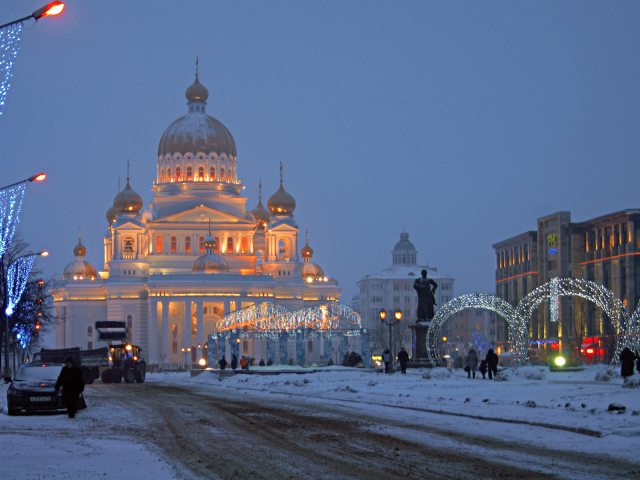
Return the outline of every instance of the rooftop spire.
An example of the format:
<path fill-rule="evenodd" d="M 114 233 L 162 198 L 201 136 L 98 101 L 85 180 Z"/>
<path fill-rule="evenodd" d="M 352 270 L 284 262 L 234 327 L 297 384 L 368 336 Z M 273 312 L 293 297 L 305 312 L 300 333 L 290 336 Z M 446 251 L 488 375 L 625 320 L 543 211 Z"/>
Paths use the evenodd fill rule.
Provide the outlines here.
<path fill-rule="evenodd" d="M 259 185 L 259 200 L 261 203 L 261 180 L 260 178 Z"/>
<path fill-rule="evenodd" d="M 209 236 L 211 236 L 211 225 L 210 216 L 209 218 L 209 226 L 208 230 L 209 232 Z"/>
<path fill-rule="evenodd" d="M 129 174 L 130 170 L 129 163 L 129 159 L 127 159 L 127 184 L 129 181 Z"/>
<path fill-rule="evenodd" d="M 198 74 L 199 74 L 198 70 L 198 66 L 199 62 L 198 56 L 196 56 L 196 79 L 198 78 Z"/>
<path fill-rule="evenodd" d="M 280 161 L 280 185 L 282 186 L 283 179 L 282 176 L 282 172 L 283 168 L 282 161 Z"/>
<path fill-rule="evenodd" d="M 118 174 L 118 192 L 122 191 L 121 190 L 120 180 L 120 176 Z"/>
<path fill-rule="evenodd" d="M 308 232 L 308 227 L 306 230 L 306 243 L 308 244 L 309 237 Z"/>

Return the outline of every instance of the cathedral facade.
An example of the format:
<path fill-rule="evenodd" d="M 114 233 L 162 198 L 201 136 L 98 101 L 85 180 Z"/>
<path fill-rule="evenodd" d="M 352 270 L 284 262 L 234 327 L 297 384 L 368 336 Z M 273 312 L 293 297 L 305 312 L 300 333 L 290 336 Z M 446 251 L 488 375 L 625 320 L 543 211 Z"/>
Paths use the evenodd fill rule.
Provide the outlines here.
<path fill-rule="evenodd" d="M 99 271 L 83 259 L 87 251 L 81 240 L 72 252 L 76 258 L 64 268 L 61 286 L 53 290 L 55 323 L 54 330 L 55 348 L 79 347 L 89 349 L 107 346 L 98 340 L 93 325 L 100 320 L 126 321 L 130 341 L 140 347 L 148 364 L 194 362 L 207 357 L 207 337 L 216 332 L 216 324 L 224 315 L 268 299 L 292 310 L 327 301 L 337 301 L 342 292 L 336 280 L 326 277 L 321 267 L 312 262 L 313 251 L 308 242 L 300 249 L 300 231 L 293 216 L 297 201 L 284 189 L 281 163 L 279 188 L 263 207 L 261 190 L 258 205 L 252 210 L 245 209 L 247 198 L 242 196 L 243 186 L 239 178 L 235 141 L 228 128 L 207 113 L 208 91 L 199 81 L 197 72 L 195 81 L 186 91 L 187 113 L 170 124 L 160 139 L 152 188 L 154 196 L 149 206 L 144 209 L 142 198 L 128 184 L 116 196 L 106 215 L 108 225 L 104 240 L 104 267 Z M 239 354 L 259 358 L 262 349 L 259 340 L 246 340 Z M 311 358 L 319 357 L 321 352 L 309 344 Z"/>

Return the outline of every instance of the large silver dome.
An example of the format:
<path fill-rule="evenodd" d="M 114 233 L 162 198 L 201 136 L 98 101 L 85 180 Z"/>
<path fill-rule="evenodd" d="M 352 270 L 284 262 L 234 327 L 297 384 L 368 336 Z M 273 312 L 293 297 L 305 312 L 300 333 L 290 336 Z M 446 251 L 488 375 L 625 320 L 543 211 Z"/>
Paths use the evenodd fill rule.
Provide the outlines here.
<path fill-rule="evenodd" d="M 167 154 L 181 153 L 181 154 L 202 152 L 207 155 L 213 152 L 219 155 L 223 153 L 236 157 L 236 147 L 234 139 L 230 132 L 221 122 L 207 114 L 199 112 L 189 112 L 188 114 L 174 121 L 165 131 L 160 140 L 158 150 L 158 157 Z"/>

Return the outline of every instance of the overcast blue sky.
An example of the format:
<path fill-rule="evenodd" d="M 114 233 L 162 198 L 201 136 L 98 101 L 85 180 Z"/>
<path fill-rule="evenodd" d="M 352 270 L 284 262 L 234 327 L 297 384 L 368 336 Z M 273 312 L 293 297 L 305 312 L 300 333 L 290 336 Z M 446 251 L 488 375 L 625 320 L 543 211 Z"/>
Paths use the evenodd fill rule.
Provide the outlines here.
<path fill-rule="evenodd" d="M 236 138 L 239 174 L 251 209 L 256 205 L 260 178 L 265 199 L 277 189 L 280 160 L 284 165 L 284 186 L 298 201 L 295 216 L 302 233 L 308 227 L 315 261 L 341 284 L 346 304 L 356 292 L 358 278 L 390 266 L 390 252 L 404 226 L 419 251 L 419 259 L 456 278 L 455 294 L 495 291 L 493 243 L 536 227 L 536 217 L 567 209 L 577 221 L 640 205 L 637 192 L 640 144 L 640 2 L 539 1 L 535 2 L 327 1 L 69 1 L 62 17 L 45 19 L 23 33 L 11 86 L 0 122 L 4 186 L 42 170 L 49 175 L 47 183 L 28 188 L 19 228 L 36 249 L 49 249 L 51 256 L 39 264 L 57 276 L 72 258 L 80 225 L 89 262 L 102 269 L 106 211 L 117 192 L 117 175 L 126 176 L 126 158 L 131 160 L 131 184 L 149 205 L 158 144 L 165 127 L 186 112 L 184 91 L 193 81 L 196 54 L 200 59 L 200 80 L 210 91 L 207 112 L 222 121 Z M 47 1 L 1 0 L 0 23 L 29 14 Z"/>

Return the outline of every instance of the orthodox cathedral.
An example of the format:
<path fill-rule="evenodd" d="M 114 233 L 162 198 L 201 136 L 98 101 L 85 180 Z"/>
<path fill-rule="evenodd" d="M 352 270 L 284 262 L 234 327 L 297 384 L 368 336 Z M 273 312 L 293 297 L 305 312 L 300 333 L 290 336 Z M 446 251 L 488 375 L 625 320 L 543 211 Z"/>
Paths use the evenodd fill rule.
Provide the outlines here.
<path fill-rule="evenodd" d="M 208 90 L 200 83 L 197 72 L 195 82 L 186 89 L 187 113 L 170 124 L 160 138 L 156 160 L 156 177 L 151 188 L 155 195 L 148 208 L 143 208 L 142 197 L 131 188 L 128 177 L 125 188 L 117 194 L 106 214 L 108 225 L 104 240 L 104 266 L 100 272 L 84 259 L 87 250 L 80 239 L 73 251 L 75 259 L 64 268 L 61 286 L 53 290 L 55 323 L 54 332 L 55 348 L 79 347 L 89 350 L 107 345 L 98 341 L 94 329 L 95 322 L 101 320 L 126 321 L 130 341 L 140 347 L 147 363 L 195 362 L 207 355 L 207 337 L 216 331 L 216 322 L 226 314 L 264 300 L 270 300 L 293 310 L 328 300 L 337 300 L 342 292 L 336 280 L 326 276 L 320 266 L 312 262 L 313 251 L 308 242 L 300 249 L 299 230 L 294 217 L 296 201 L 284 188 L 281 162 L 279 189 L 268 199 L 266 208 L 262 205 L 261 185 L 257 207 L 246 210 L 243 184 L 238 177 L 235 141 L 228 129 L 217 119 L 207 114 Z M 240 354 L 257 357 L 261 349 L 260 340 L 246 340 Z"/>

